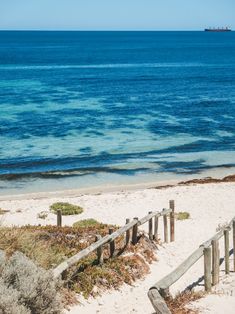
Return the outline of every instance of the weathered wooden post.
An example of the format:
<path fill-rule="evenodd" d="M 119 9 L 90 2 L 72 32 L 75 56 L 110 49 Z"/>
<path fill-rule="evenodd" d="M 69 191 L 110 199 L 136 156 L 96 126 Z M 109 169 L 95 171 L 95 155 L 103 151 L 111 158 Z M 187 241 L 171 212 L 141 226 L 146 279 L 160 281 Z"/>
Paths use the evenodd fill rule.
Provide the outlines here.
<path fill-rule="evenodd" d="M 211 248 L 209 247 L 204 249 L 204 274 L 205 290 L 206 292 L 210 292 L 211 290 L 211 270 L 212 272 L 211 265 Z"/>
<path fill-rule="evenodd" d="M 153 219 L 151 219 L 153 218 L 149 219 L 149 239 L 152 240 L 153 240 Z M 152 214 L 152 210 L 151 212 L 148 213 L 151 214 Z"/>
<path fill-rule="evenodd" d="M 148 291 L 148 296 L 155 310 L 155 313 L 158 314 L 171 314 L 171 312 L 167 306 L 167 305 L 161 295 L 157 289 L 152 289 Z"/>
<path fill-rule="evenodd" d="M 172 211 L 170 214 L 170 240 L 171 242 L 175 241 L 175 204 L 174 200 L 170 200 L 169 202 L 169 206 Z"/>
<path fill-rule="evenodd" d="M 153 235 L 155 241 L 156 240 L 158 239 L 158 223 L 159 219 L 156 215 L 154 218 L 154 237 Z"/>
<path fill-rule="evenodd" d="M 168 243 L 169 242 L 168 237 L 168 227 L 167 214 L 163 214 L 164 231 L 164 242 Z M 163 209 L 163 212 L 167 210 L 165 209 Z"/>
<path fill-rule="evenodd" d="M 130 230 L 127 230 L 126 233 L 126 245 L 128 245 L 130 241 Z M 130 219 L 128 217 L 126 220 L 126 224 L 129 224 L 130 223 Z"/>
<path fill-rule="evenodd" d="M 110 243 L 110 256 L 113 257 L 115 250 L 115 243 L 116 242 L 112 241 Z M 109 229 L 109 235 L 110 235 L 115 231 L 113 229 Z"/>
<path fill-rule="evenodd" d="M 233 222 L 233 263 L 234 261 L 233 266 L 233 270 L 235 273 L 235 219 Z"/>
<path fill-rule="evenodd" d="M 220 260 L 219 251 L 219 241 L 217 240 L 212 240 L 212 284 L 213 286 L 219 283 L 219 264 Z"/>
<path fill-rule="evenodd" d="M 61 227 L 62 225 L 62 214 L 61 210 L 57 210 L 57 227 Z"/>
<path fill-rule="evenodd" d="M 104 261 L 103 254 L 103 247 L 101 246 L 97 248 L 97 256 L 98 262 L 99 264 L 103 264 L 103 259 Z M 96 235 L 96 241 L 99 241 L 102 237 L 100 235 Z"/>
<path fill-rule="evenodd" d="M 230 270 L 229 263 L 229 229 L 225 229 L 224 232 L 224 242 L 225 258 L 225 273 L 228 274 L 229 274 Z"/>
<path fill-rule="evenodd" d="M 132 231 L 132 244 L 135 245 L 138 241 L 138 236 L 137 238 L 138 232 L 138 217 L 135 217 L 134 220 L 136 220 L 137 223 L 133 226 Z"/>

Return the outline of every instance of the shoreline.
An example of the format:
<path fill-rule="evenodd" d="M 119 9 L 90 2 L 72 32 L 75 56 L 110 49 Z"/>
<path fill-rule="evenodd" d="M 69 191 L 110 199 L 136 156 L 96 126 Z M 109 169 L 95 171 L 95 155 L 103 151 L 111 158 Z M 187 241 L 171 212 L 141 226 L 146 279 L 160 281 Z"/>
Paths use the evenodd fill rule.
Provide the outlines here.
<path fill-rule="evenodd" d="M 0 195 L 0 201 L 20 200 L 35 199 L 33 200 L 46 199 L 57 197 L 63 198 L 70 197 L 76 197 L 86 195 L 97 195 L 107 193 L 119 193 L 131 191 L 136 191 L 148 189 L 165 189 L 180 186 L 196 185 L 205 184 L 214 184 L 235 182 L 235 174 L 230 174 L 226 176 L 213 177 L 209 176 L 200 176 L 202 177 L 191 176 L 191 178 L 179 179 L 173 179 L 169 180 L 144 182 L 140 183 L 110 185 L 108 184 L 82 188 L 52 191 L 42 192 L 25 193 L 17 194 L 12 194 Z"/>
<path fill-rule="evenodd" d="M 156 181 L 147 183 L 125 184 L 120 184 L 109 186 L 111 185 L 102 185 L 91 187 L 73 189 L 44 192 L 40 192 L 30 193 L 0 195 L 0 201 L 11 200 L 32 199 L 47 199 L 53 197 L 73 197 L 85 195 L 94 195 L 106 193 L 114 193 L 128 191 L 136 191 L 144 189 L 149 189 L 156 188 L 158 185 L 161 189 L 162 186 L 168 187 L 170 183 L 172 186 L 176 186 L 180 180 L 165 180 L 163 181 Z"/>

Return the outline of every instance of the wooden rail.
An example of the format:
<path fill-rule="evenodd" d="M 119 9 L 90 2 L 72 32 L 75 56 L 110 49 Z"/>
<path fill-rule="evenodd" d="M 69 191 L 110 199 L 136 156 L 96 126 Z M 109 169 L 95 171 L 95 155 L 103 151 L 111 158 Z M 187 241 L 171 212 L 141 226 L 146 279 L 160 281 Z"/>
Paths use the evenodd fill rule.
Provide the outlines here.
<path fill-rule="evenodd" d="M 225 243 L 224 248 L 225 272 L 228 274 L 230 270 L 229 261 L 229 257 L 230 253 L 229 248 L 229 232 L 233 226 L 233 247 L 234 261 L 235 259 L 235 216 L 231 221 L 231 222 L 214 235 L 213 237 L 206 241 L 197 249 L 181 264 L 173 271 L 162 279 L 149 289 L 148 296 L 157 314 L 169 314 L 171 313 L 165 302 L 164 298 L 170 296 L 169 288 L 185 274 L 203 255 L 204 257 L 204 272 L 205 290 L 209 292 L 211 289 L 212 285 L 216 285 L 219 281 L 219 268 L 220 264 L 219 249 L 219 241 L 224 235 L 224 241 Z M 235 261 L 233 264 L 234 272 L 235 270 Z"/>
<path fill-rule="evenodd" d="M 172 242 L 175 237 L 174 232 L 175 221 L 174 206 L 174 201 L 170 200 L 170 209 L 165 209 L 160 212 L 159 211 L 151 212 L 140 220 L 136 216 L 131 222 L 130 219 L 126 219 L 126 224 L 114 232 L 110 228 L 109 235 L 104 236 L 103 238 L 99 235 L 96 236 L 96 242 L 95 242 L 85 249 L 84 249 L 73 256 L 69 258 L 57 266 L 53 271 L 54 276 L 58 277 L 69 268 L 77 263 L 91 253 L 97 250 L 97 258 L 99 263 L 103 263 L 103 245 L 110 243 L 110 254 L 111 258 L 114 254 L 115 248 L 115 239 L 125 234 L 126 234 L 126 246 L 130 241 L 131 236 L 130 233 L 132 233 L 132 244 L 135 245 L 138 241 L 138 227 L 148 222 L 149 226 L 149 236 L 150 240 L 157 240 L 158 230 L 158 221 L 159 217 L 163 216 L 164 222 L 164 229 L 165 239 L 168 232 L 166 222 L 170 214 L 170 226 L 171 236 Z M 57 212 L 57 222 L 59 222 L 58 227 L 61 227 L 62 223 L 62 219 L 61 212 Z M 153 218 L 154 220 L 154 231 L 153 228 Z"/>

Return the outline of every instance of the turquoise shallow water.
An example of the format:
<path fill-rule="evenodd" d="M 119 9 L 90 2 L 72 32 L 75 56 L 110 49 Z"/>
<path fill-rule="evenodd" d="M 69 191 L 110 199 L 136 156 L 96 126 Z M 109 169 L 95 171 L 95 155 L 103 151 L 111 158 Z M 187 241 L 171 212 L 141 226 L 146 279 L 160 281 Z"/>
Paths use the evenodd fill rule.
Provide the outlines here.
<path fill-rule="evenodd" d="M 0 32 L 0 194 L 33 190 L 74 188 L 103 184 L 135 183 L 142 181 L 168 179 L 190 175 L 198 175 L 202 172 L 223 169 L 227 172 L 235 166 L 235 123 L 235 33 L 174 32 Z"/>

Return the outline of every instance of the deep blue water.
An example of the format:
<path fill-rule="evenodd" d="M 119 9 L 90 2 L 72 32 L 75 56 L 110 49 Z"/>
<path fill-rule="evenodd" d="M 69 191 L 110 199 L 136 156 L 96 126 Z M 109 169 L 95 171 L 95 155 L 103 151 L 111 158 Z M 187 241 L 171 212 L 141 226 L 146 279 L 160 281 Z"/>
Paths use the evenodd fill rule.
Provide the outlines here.
<path fill-rule="evenodd" d="M 235 166 L 235 33 L 177 32 L 0 32 L 0 188 L 7 189 L 13 186 L 23 189 L 29 183 L 53 179 L 76 178 L 76 187 L 91 184 L 100 183 L 117 182 L 121 177 L 123 182 L 138 177 L 171 174 L 197 174 L 206 169 Z M 63 183 L 63 187 L 70 187 Z"/>

